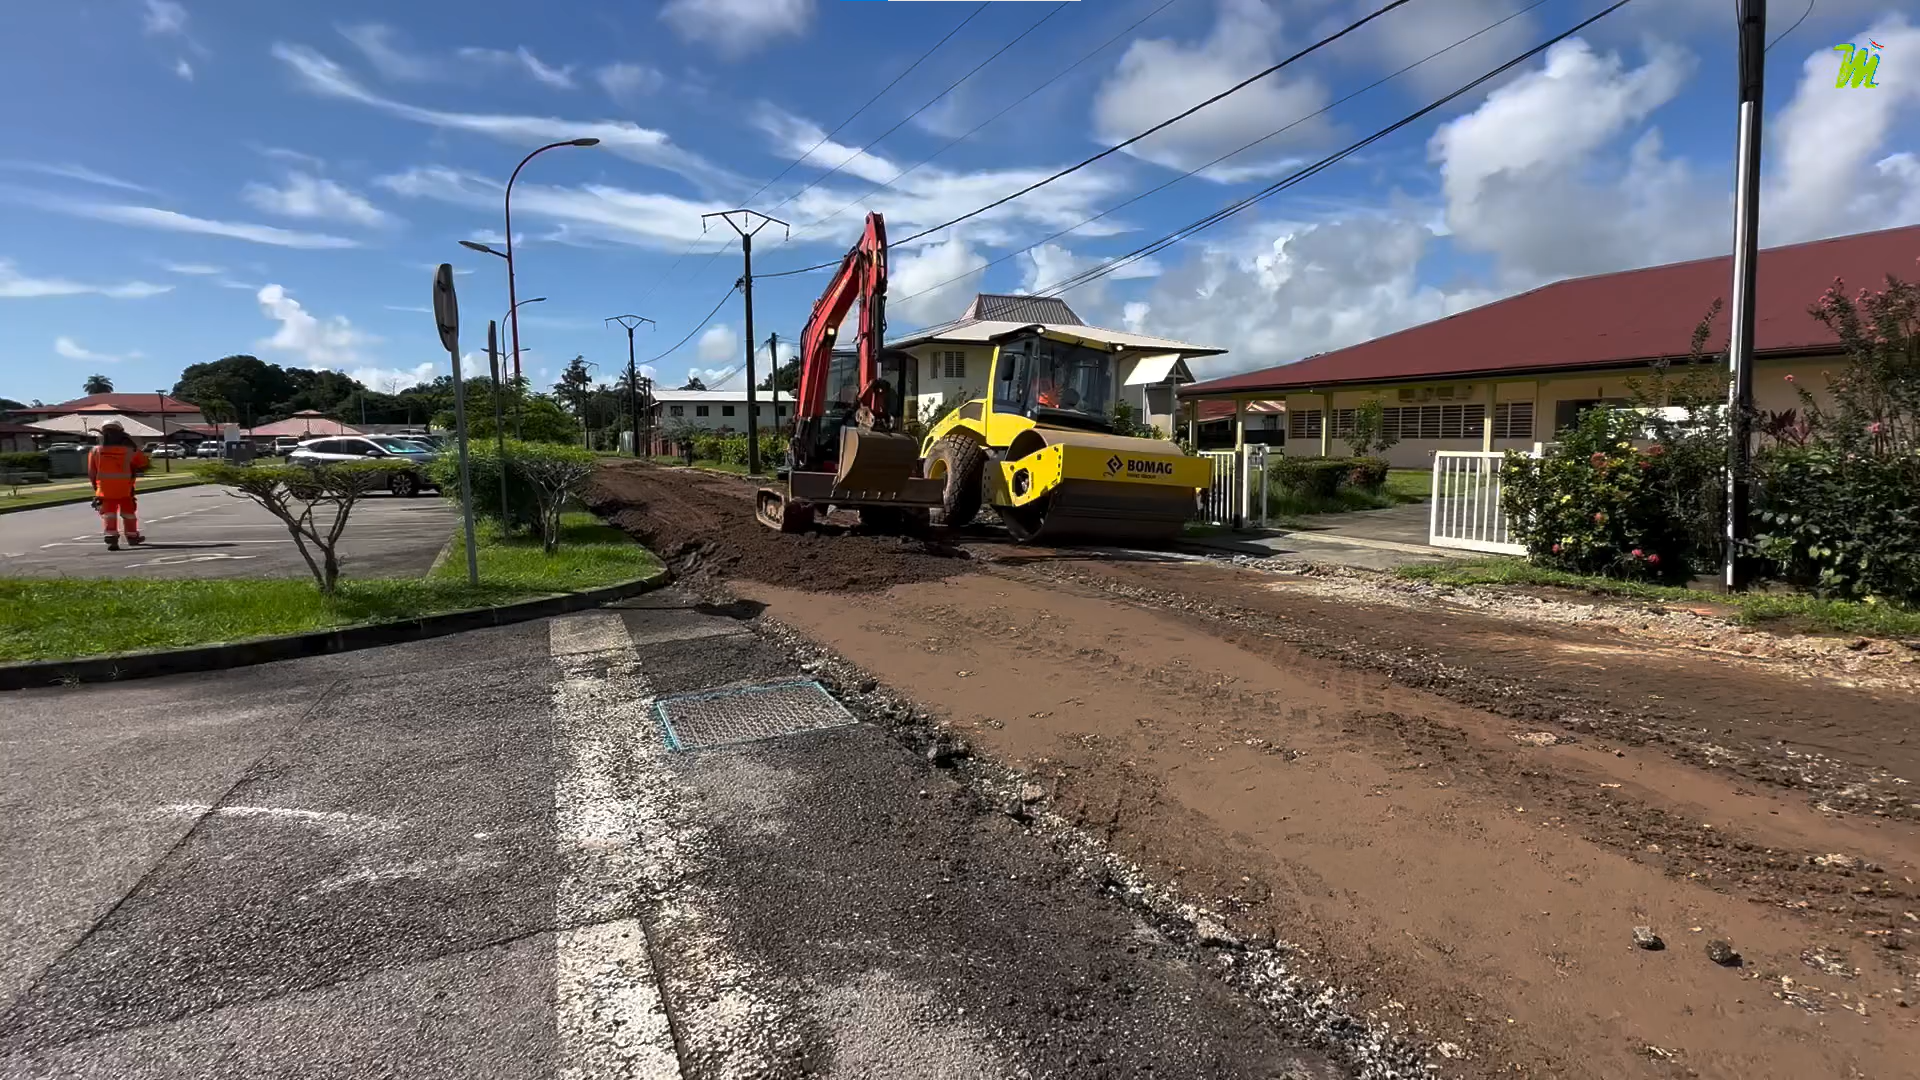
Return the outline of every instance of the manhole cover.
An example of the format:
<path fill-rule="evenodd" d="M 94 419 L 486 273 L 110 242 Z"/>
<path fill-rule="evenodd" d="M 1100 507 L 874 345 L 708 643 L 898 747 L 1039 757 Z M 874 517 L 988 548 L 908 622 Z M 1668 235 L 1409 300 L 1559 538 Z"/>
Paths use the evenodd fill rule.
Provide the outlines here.
<path fill-rule="evenodd" d="M 655 709 L 669 748 L 678 751 L 695 750 L 751 742 L 853 724 L 857 720 L 815 680 L 795 680 L 754 686 L 676 695 L 656 700 Z"/>

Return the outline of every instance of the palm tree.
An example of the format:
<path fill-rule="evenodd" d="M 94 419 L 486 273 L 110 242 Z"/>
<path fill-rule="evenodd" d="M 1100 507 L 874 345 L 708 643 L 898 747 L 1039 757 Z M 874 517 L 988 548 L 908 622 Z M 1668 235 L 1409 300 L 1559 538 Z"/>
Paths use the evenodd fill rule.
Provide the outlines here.
<path fill-rule="evenodd" d="M 84 393 L 89 395 L 109 393 L 113 391 L 113 383 L 108 377 L 95 373 L 87 378 L 84 385 Z"/>

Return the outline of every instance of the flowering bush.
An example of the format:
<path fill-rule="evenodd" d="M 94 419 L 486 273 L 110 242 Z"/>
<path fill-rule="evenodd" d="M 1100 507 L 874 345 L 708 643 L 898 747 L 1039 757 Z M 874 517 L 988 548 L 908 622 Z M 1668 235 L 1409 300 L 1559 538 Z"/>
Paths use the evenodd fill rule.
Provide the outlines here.
<path fill-rule="evenodd" d="M 1636 579 L 1684 578 L 1688 571 L 1688 537 L 1684 522 L 1667 511 L 1672 457 L 1657 444 L 1642 451 L 1634 445 L 1642 422 L 1636 414 L 1593 408 L 1541 459 L 1510 451 L 1502 468 L 1503 504 L 1514 533 L 1536 563 L 1575 572 Z"/>

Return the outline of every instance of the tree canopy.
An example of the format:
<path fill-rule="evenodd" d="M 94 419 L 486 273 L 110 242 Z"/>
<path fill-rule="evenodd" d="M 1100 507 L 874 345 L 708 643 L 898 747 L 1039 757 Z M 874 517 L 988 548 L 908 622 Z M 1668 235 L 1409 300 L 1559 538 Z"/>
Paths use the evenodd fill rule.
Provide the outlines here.
<path fill-rule="evenodd" d="M 83 393 L 88 395 L 109 393 L 113 391 L 113 383 L 106 375 L 94 374 L 87 377 L 84 384 Z"/>
<path fill-rule="evenodd" d="M 451 402 L 451 379 L 444 377 L 394 393 L 376 392 L 341 372 L 281 367 L 243 353 L 187 367 L 174 387 L 172 396 L 197 405 L 210 422 L 235 422 L 249 427 L 269 423 L 300 411 L 312 410 L 349 423 L 423 423 Z"/>

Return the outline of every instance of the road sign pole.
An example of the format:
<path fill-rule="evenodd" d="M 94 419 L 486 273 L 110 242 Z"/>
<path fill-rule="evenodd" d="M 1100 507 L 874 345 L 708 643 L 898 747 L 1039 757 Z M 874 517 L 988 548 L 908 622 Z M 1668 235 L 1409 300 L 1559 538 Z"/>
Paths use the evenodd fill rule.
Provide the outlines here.
<path fill-rule="evenodd" d="M 511 507 L 508 500 L 507 453 L 504 444 L 504 423 L 501 392 L 501 362 L 498 347 L 498 324 L 490 320 L 488 326 L 488 349 L 491 375 L 493 382 L 491 394 L 495 432 L 500 505 L 500 520 L 503 533 L 512 533 Z"/>
<path fill-rule="evenodd" d="M 477 553 L 468 456 L 468 437 L 459 349 L 457 301 L 451 264 L 442 263 L 436 271 L 433 295 L 435 317 L 442 343 L 449 352 L 454 389 L 459 481 L 469 582 L 473 587 L 478 585 Z"/>

